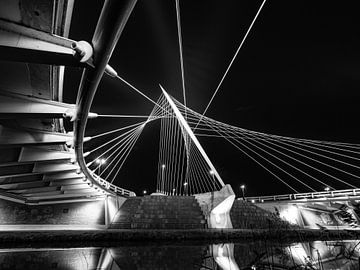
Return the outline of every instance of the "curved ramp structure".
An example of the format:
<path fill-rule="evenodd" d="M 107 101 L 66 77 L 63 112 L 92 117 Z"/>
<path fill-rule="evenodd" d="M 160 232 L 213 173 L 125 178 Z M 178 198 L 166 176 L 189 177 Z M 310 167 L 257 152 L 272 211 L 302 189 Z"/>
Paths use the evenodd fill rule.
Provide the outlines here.
<path fill-rule="evenodd" d="M 82 149 L 84 130 L 92 99 L 87 96 L 94 94 L 117 40 L 136 1 L 125 1 L 120 4 L 115 1 L 105 1 L 91 47 L 87 42 L 78 42 L 68 38 L 74 0 L 52 1 L 18 0 L 16 1 L 1 1 L 0 6 L 0 170 L 0 198 L 30 204 L 43 204 L 87 200 L 97 200 L 109 195 L 131 196 L 135 194 L 93 176 L 84 165 Z M 83 67 L 86 74 L 93 74 L 94 78 L 86 77 L 83 81 L 92 80 L 92 91 L 82 84 L 77 104 L 67 104 L 63 102 L 63 83 L 65 66 Z M 69 116 L 74 120 L 75 132 L 65 132 L 64 121 L 70 121 Z M 117 22 L 109 22 L 114 16 L 118 18 Z"/>

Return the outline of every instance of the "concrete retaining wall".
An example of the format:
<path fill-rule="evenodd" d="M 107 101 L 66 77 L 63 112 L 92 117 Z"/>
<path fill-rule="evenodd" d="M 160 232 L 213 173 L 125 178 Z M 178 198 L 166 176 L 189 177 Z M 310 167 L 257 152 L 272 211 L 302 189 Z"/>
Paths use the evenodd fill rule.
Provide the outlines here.
<path fill-rule="evenodd" d="M 287 222 L 282 220 L 275 214 L 265 210 L 259 207 L 252 203 L 246 202 L 242 200 L 235 200 L 232 208 L 230 214 L 234 230 L 235 229 L 278 229 L 282 228 L 283 229 L 291 225 Z"/>
<path fill-rule="evenodd" d="M 47 205 L 26 205 L 4 200 L 0 200 L 0 225 L 20 225 L 24 224 L 28 225 L 32 224 L 51 225 L 105 225 L 105 201 L 82 202 Z"/>

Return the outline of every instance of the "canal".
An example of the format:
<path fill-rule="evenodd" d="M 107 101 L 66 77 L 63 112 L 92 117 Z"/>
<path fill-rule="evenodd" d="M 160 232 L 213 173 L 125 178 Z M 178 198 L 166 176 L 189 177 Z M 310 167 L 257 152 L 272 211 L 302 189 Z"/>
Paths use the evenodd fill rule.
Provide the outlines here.
<path fill-rule="evenodd" d="M 132 243 L 120 243 L 116 245 L 112 243 L 80 244 L 73 243 L 60 247 L 56 247 L 56 243 L 48 244 L 40 244 L 24 246 L 2 246 L 0 250 L 0 269 L 34 269 L 89 270 L 148 269 L 222 269 L 226 270 L 255 269 L 311 269 L 330 270 L 334 269 L 345 270 L 359 269 L 359 258 L 360 240 L 337 240 L 335 241 L 316 241 L 308 242 L 276 243 L 272 241 L 239 242 L 235 243 L 216 243 L 208 244 L 192 242 L 164 243 L 155 244 L 138 242 Z"/>

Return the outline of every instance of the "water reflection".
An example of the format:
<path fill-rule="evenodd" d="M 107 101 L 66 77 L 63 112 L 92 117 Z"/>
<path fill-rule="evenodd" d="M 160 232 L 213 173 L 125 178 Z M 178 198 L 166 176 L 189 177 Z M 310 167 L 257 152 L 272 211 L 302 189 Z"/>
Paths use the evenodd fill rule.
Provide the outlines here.
<path fill-rule="evenodd" d="M 0 269 L 45 269 L 80 270 L 84 269 L 99 270 L 140 269 L 209 269 L 238 270 L 246 269 L 250 270 L 261 269 L 291 269 L 348 270 L 359 269 L 359 259 L 360 241 L 334 241 L 320 242 L 322 241 L 285 244 L 260 241 L 248 243 L 228 243 L 207 245 L 195 244 L 161 245 L 149 245 L 106 247 L 66 248 L 28 248 L 0 249 Z"/>

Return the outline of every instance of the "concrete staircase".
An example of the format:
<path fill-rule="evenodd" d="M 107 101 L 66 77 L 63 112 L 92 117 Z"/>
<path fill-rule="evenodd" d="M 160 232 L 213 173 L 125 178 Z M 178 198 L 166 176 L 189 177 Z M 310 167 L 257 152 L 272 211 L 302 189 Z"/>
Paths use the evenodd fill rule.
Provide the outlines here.
<path fill-rule="evenodd" d="M 199 205 L 194 196 L 149 196 L 128 198 L 121 207 L 113 219 L 110 225 L 110 228 L 115 229 L 201 229 L 206 228 L 206 222 Z"/>
<path fill-rule="evenodd" d="M 231 219 L 232 223 L 234 229 L 276 229 L 289 227 L 291 225 L 287 222 L 282 220 L 274 214 L 261 208 L 257 206 L 252 203 L 241 200 L 235 200 L 231 209 L 230 214 Z"/>

